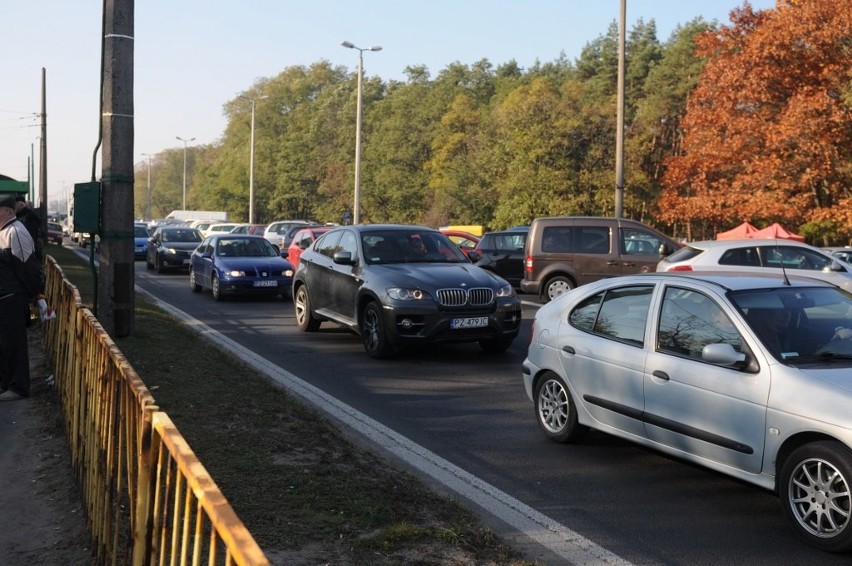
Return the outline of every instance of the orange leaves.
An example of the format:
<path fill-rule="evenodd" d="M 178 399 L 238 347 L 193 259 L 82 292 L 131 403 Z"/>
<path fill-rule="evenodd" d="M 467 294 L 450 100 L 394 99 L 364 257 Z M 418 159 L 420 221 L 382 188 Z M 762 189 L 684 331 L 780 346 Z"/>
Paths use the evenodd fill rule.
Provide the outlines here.
<path fill-rule="evenodd" d="M 852 54 L 848 39 L 852 34 L 852 12 L 846 3 L 833 0 L 781 0 L 776 9 L 756 13 L 747 5 L 732 13 L 732 25 L 704 35 L 697 41 L 699 52 L 711 57 L 697 86 L 691 95 L 681 125 L 684 135 L 681 155 L 668 159 L 660 205 L 668 222 L 696 219 L 733 225 L 743 220 L 802 222 L 830 217 L 852 231 L 849 214 L 838 214 L 839 192 L 852 185 L 848 164 L 852 159 L 852 109 L 842 101 L 848 95 Z"/>

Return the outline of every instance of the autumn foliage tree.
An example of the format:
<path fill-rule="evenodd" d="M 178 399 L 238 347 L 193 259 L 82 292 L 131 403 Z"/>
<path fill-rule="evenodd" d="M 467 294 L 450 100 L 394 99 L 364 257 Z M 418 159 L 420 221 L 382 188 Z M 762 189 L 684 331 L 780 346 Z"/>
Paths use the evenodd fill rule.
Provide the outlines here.
<path fill-rule="evenodd" d="M 801 231 L 818 226 L 837 240 L 852 237 L 852 82 L 852 10 L 849 3 L 832 0 L 779 0 L 776 9 L 756 12 L 747 4 L 731 13 L 731 24 L 708 32 L 696 38 L 697 54 L 709 58 L 699 82 L 690 96 L 681 126 L 683 138 L 680 152 L 667 160 L 659 206 L 661 220 L 673 224 L 688 222 L 693 232 L 726 229 L 743 221 L 755 223 L 781 222 Z"/>

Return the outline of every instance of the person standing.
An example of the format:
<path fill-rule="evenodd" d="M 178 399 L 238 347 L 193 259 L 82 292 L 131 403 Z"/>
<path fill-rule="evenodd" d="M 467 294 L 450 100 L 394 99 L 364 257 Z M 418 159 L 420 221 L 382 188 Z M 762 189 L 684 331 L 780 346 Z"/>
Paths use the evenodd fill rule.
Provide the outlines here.
<path fill-rule="evenodd" d="M 43 259 L 43 251 L 46 239 L 43 229 L 41 217 L 34 209 L 32 202 L 26 202 L 26 197 L 21 194 L 17 194 L 15 200 L 15 212 L 18 219 L 28 231 L 34 243 L 36 256 L 41 262 Z"/>
<path fill-rule="evenodd" d="M 30 392 L 30 381 L 27 327 L 30 303 L 43 298 L 43 286 L 42 265 L 35 253 L 35 245 L 28 231 L 15 215 L 16 199 L 14 194 L 0 195 L 0 401 L 12 401 L 28 397 Z"/>

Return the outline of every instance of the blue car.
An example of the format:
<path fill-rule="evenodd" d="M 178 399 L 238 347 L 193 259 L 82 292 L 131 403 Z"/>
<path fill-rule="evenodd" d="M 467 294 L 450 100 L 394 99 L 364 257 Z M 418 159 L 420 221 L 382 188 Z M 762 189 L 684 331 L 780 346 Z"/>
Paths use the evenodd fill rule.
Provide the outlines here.
<path fill-rule="evenodd" d="M 259 236 L 224 233 L 217 233 L 204 239 L 193 252 L 190 258 L 190 287 L 193 292 L 199 292 L 206 288 L 211 289 L 214 300 L 221 301 L 227 294 L 245 294 L 290 297 L 293 275 L 292 265 L 285 259 L 281 257 L 279 250 L 265 239 Z"/>
<path fill-rule="evenodd" d="M 134 226 L 134 256 L 136 260 L 141 260 L 146 258 L 148 244 L 148 240 L 150 234 L 146 224 L 140 223 L 136 223 Z"/>

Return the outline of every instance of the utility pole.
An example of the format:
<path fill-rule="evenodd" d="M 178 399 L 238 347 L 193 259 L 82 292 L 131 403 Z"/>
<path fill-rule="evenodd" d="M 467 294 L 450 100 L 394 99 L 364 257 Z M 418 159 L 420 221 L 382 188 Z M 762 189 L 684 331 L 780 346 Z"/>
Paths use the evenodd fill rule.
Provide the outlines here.
<path fill-rule="evenodd" d="M 618 51 L 617 103 L 617 126 L 616 149 L 616 177 L 615 206 L 614 217 L 619 218 L 623 217 L 624 181 L 624 117 L 625 63 L 625 36 L 626 14 L 626 0 L 620 0 L 620 17 Z"/>
<path fill-rule="evenodd" d="M 46 69 L 42 67 L 42 89 L 41 112 L 41 134 L 40 147 L 39 212 L 41 223 L 41 230 L 38 232 L 46 238 L 47 230 L 47 145 L 46 141 L 47 135 L 46 112 Z M 43 244 L 47 244 L 44 240 Z"/>
<path fill-rule="evenodd" d="M 134 273 L 133 187 L 134 183 L 133 159 L 134 139 L 133 67 L 134 45 L 134 0 L 105 0 L 104 6 L 103 55 L 103 78 L 101 127 L 103 132 L 101 207 L 100 276 L 98 280 L 98 317 L 103 327 L 113 338 L 128 336 L 133 332 L 135 306 Z"/>

